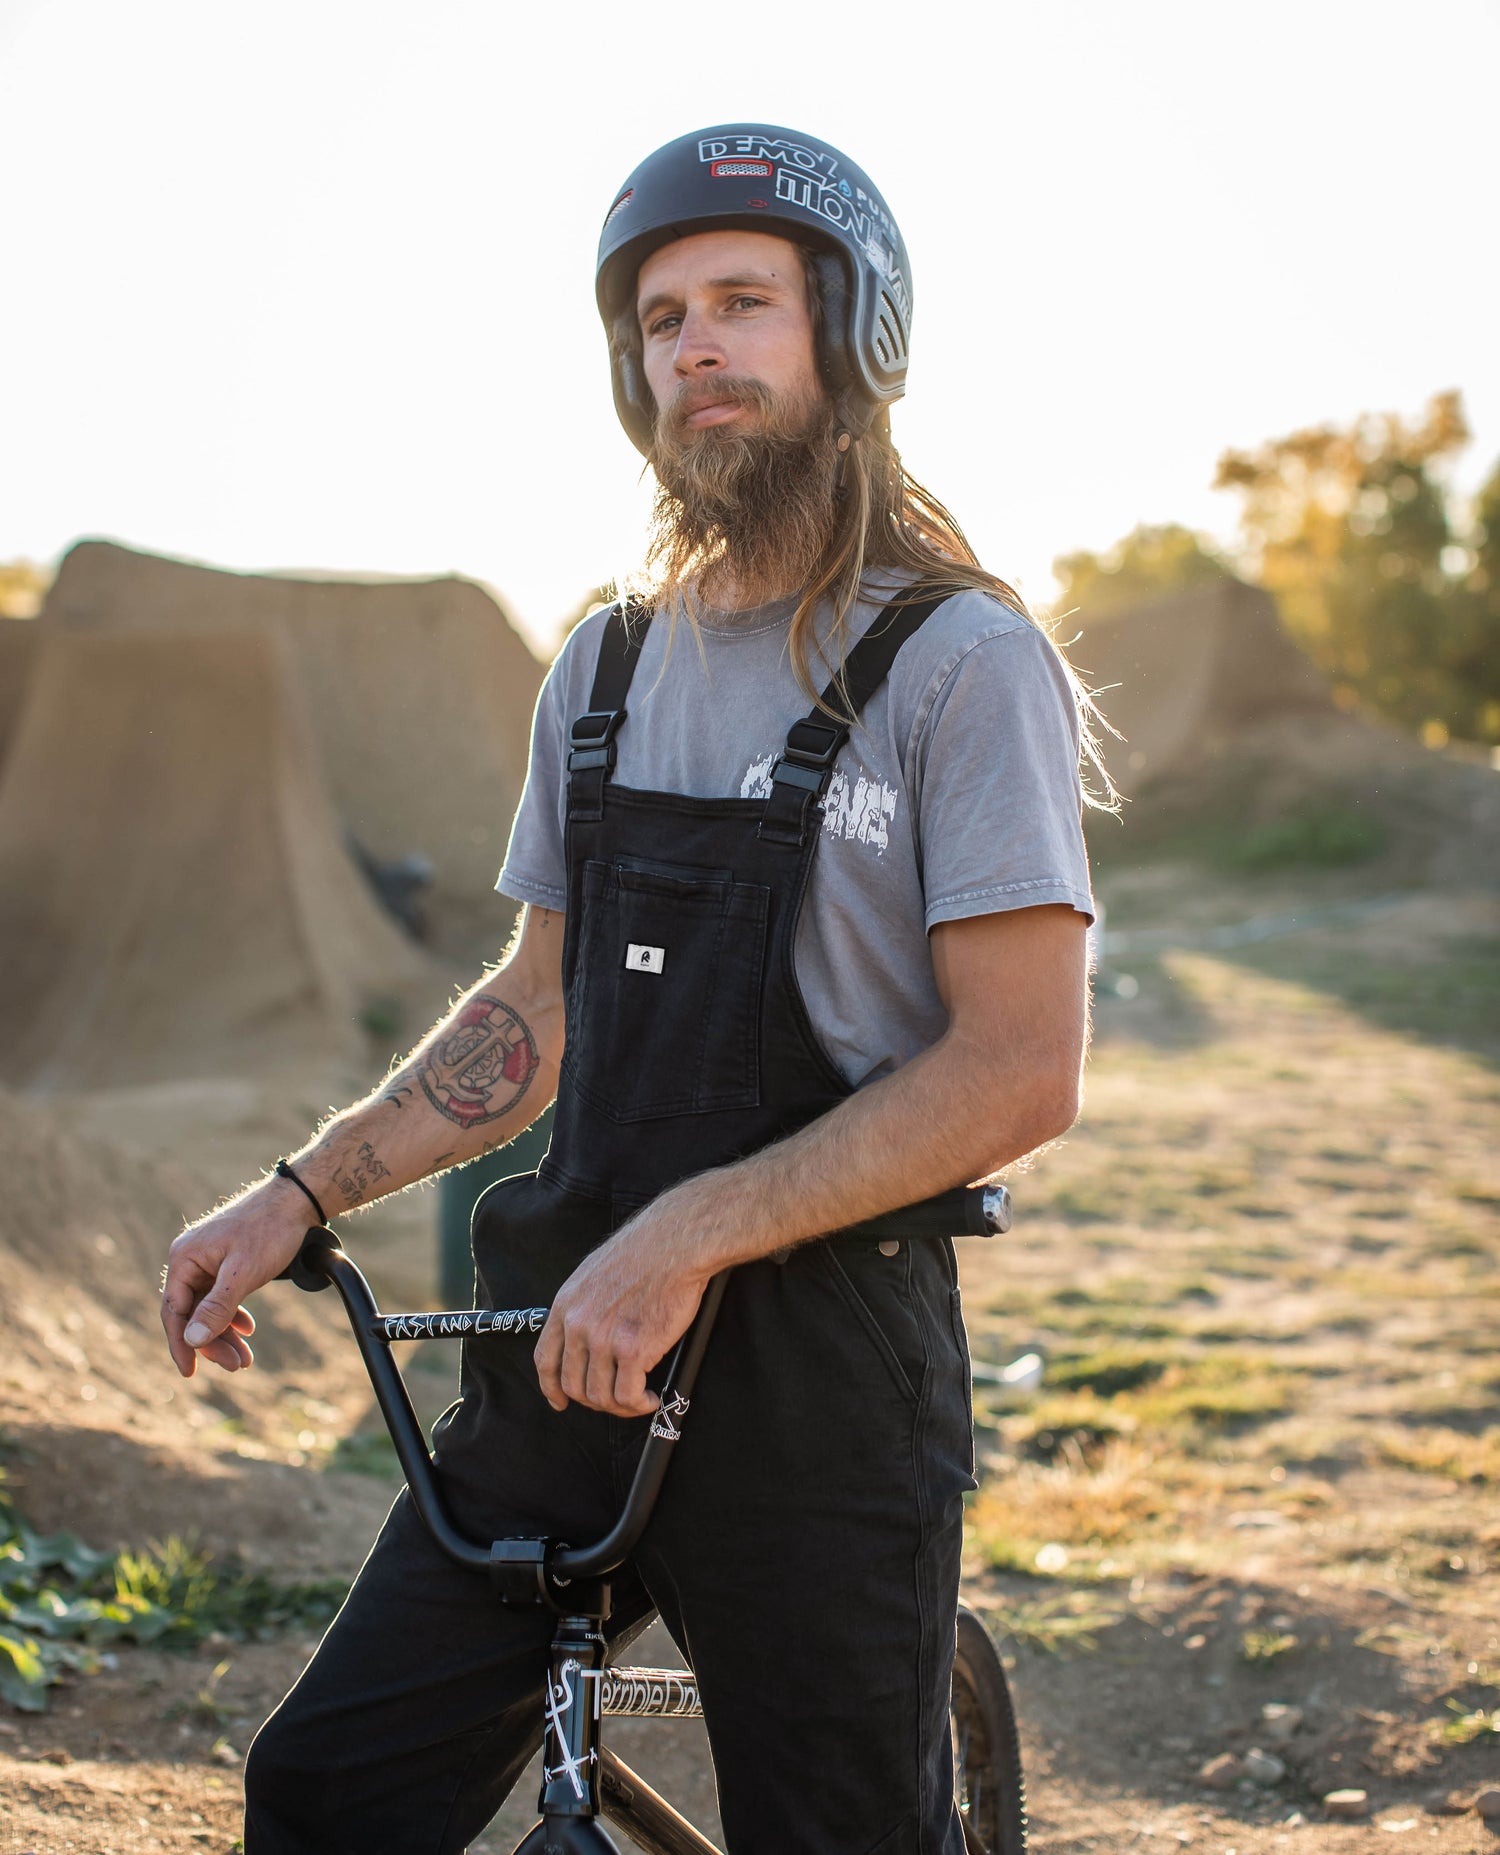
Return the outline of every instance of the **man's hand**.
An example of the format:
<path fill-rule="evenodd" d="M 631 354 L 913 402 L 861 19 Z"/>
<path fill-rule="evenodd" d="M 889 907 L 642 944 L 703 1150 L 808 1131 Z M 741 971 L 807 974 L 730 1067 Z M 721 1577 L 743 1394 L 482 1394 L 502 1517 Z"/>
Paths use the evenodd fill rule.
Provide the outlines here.
<path fill-rule="evenodd" d="M 256 1323 L 241 1301 L 279 1275 L 297 1253 L 310 1222 L 309 1209 L 293 1185 L 269 1180 L 255 1192 L 190 1226 L 172 1243 L 164 1273 L 161 1316 L 173 1361 L 184 1378 L 194 1375 L 198 1355 L 232 1372 L 253 1363 L 253 1353 L 247 1341 Z"/>
<path fill-rule="evenodd" d="M 657 1406 L 644 1377 L 687 1329 L 708 1281 L 718 1272 L 994 1172 L 1067 1130 L 1076 1115 L 1087 1022 L 1085 919 L 1069 906 L 1045 905 L 940 924 L 932 932 L 934 972 L 950 1021 L 944 1036 L 894 1073 L 866 1086 L 801 1130 L 749 1157 L 683 1181 L 655 1200 L 590 1256 L 560 1289 L 534 1355 L 543 1393 L 556 1410 L 573 1401 L 619 1416 L 645 1415 Z"/>
<path fill-rule="evenodd" d="M 352 1210 L 515 1138 L 545 1107 L 555 1092 L 564 1033 L 561 969 L 562 914 L 527 907 L 505 961 L 468 990 L 416 1050 L 368 1096 L 328 1122 L 305 1152 L 290 1156 L 331 1216 Z M 188 1228 L 172 1245 L 163 1280 L 162 1320 L 172 1358 L 182 1376 L 192 1376 L 198 1354 L 231 1372 L 253 1362 L 246 1338 L 255 1328 L 242 1300 L 279 1274 L 296 1254 L 312 1221 L 310 1205 L 294 1183 L 271 1176 Z"/>
<path fill-rule="evenodd" d="M 646 1387 L 646 1376 L 689 1327 L 711 1274 L 685 1265 L 692 1241 L 687 1207 L 680 1192 L 665 1194 L 591 1254 L 558 1290 L 534 1354 L 542 1392 L 553 1409 L 564 1410 L 570 1400 L 619 1417 L 645 1416 L 658 1407 L 658 1397 Z"/>

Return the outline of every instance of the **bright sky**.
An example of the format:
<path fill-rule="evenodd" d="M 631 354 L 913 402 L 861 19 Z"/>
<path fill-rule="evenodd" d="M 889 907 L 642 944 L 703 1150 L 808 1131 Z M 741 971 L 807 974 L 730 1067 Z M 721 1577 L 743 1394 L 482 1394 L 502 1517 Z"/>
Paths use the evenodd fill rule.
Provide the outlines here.
<path fill-rule="evenodd" d="M 1494 172 L 1500 5 L 1491 0 L 1264 0 L 1253 8 L 1174 0 L 904 0 L 830 11 L 779 6 L 513 5 L 494 0 L 276 0 L 0 0 L 0 186 L 9 257 L 0 314 L 5 377 L 0 473 L 0 557 L 49 558 L 86 532 L 234 566 L 473 574 L 496 584 L 539 640 L 586 589 L 635 557 L 645 503 L 635 454 L 614 421 L 591 283 L 598 224 L 630 167 L 663 140 L 722 120 L 763 120 L 826 137 L 873 174 L 908 238 L 916 300 L 913 364 L 895 432 L 912 468 L 954 508 L 987 564 L 1045 602 L 1057 553 L 1108 544 L 1143 519 L 1232 532 L 1234 504 L 1208 488 L 1220 450 L 1374 408 L 1417 413 L 1434 390 L 1460 387 L 1477 437 L 1459 476 L 1471 488 L 1500 451 Z"/>

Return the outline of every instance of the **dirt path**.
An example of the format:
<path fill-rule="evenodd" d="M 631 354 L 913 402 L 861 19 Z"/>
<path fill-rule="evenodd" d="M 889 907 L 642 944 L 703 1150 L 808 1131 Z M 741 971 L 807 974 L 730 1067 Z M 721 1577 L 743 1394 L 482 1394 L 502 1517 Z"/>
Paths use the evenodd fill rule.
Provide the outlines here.
<path fill-rule="evenodd" d="M 1463 1855 L 1500 1849 L 1477 1815 L 1433 1813 L 1499 1782 L 1500 1699 L 1500 1181 L 1494 992 L 1500 909 L 1478 895 L 1237 949 L 1142 954 L 1128 999 L 1104 990 L 1089 1106 L 1078 1131 L 1014 1183 L 1022 1215 L 1012 1241 L 965 1251 L 965 1293 L 976 1358 L 998 1363 L 1036 1345 L 1049 1361 L 1041 1396 L 1017 1408 L 981 1384 L 976 1413 L 983 1484 L 972 1505 L 967 1588 L 1006 1640 L 1026 1741 L 1036 1848 L 1042 1855 L 1189 1847 L 1215 1855 L 1335 1855 L 1392 1844 Z M 190 1509 L 212 1539 L 240 1537 L 263 1562 L 351 1571 L 390 1492 L 389 1481 L 344 1469 L 369 1406 L 323 1328 L 297 1327 L 255 1393 L 229 1416 L 209 1402 L 170 1460 L 159 1430 L 137 1452 L 74 1411 L 7 1405 L 11 1466 L 40 1525 L 68 1517 L 98 1540 L 135 1537 Z M 232 1851 L 238 1833 L 239 1753 L 312 1645 L 301 1637 L 176 1654 L 122 1649 L 114 1667 L 56 1692 L 45 1716 L 0 1713 L 0 1850 L 128 1855 L 147 1849 Z M 430 1201 L 411 1199 L 360 1237 L 375 1272 L 418 1299 L 430 1270 Z M 626 1759 L 708 1814 L 712 1788 L 697 1728 L 664 1739 L 637 1722 L 614 1738 Z M 1200 1781 L 1205 1765 L 1259 1747 L 1270 1782 L 1215 1790 Z M 530 1821 L 530 1796 L 520 1793 L 475 1851 L 499 1855 Z M 1367 1821 L 1329 1822 L 1321 1798 L 1344 1787 L 1368 1792 Z M 445 1399 L 452 1364 L 423 1359 L 417 1374 L 429 1410 Z"/>

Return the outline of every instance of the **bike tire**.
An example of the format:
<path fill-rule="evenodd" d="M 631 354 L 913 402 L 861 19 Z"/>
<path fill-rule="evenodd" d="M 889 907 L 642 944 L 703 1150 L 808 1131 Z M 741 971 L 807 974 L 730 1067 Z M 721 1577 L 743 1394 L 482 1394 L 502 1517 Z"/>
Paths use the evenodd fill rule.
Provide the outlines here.
<path fill-rule="evenodd" d="M 971 1609 L 959 1606 L 950 1714 L 953 1735 L 956 1800 L 968 1855 L 1027 1855 L 1027 1825 L 1019 1737 L 1011 1696 L 1001 1659 L 983 1622 Z"/>

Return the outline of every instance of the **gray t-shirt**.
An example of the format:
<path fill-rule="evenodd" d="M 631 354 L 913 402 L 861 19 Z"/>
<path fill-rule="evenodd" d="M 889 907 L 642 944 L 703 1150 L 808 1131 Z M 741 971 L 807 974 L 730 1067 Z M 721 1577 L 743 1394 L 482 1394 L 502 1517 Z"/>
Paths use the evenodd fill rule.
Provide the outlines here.
<path fill-rule="evenodd" d="M 1007 604 L 975 590 L 953 596 L 906 642 L 837 760 L 795 946 L 796 971 L 813 1025 L 832 1060 L 853 1088 L 891 1072 L 936 1041 L 947 1027 L 925 935 L 936 923 L 1041 904 L 1065 904 L 1092 918 L 1088 867 L 1081 826 L 1077 716 L 1066 672 L 1045 635 Z M 701 653 L 686 622 L 679 622 L 669 653 L 666 618 L 654 619 L 634 675 L 613 778 L 623 785 L 704 797 L 763 796 L 787 727 L 812 707 L 793 673 L 788 646 L 794 599 L 745 612 L 705 615 Z M 565 911 L 566 744 L 572 721 L 587 710 L 605 614 L 595 614 L 572 632 L 543 684 L 536 709 L 528 777 L 497 886 L 505 896 L 542 907 Z M 851 635 L 862 634 L 881 608 L 877 602 L 852 614 Z"/>

